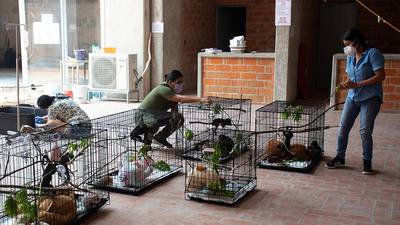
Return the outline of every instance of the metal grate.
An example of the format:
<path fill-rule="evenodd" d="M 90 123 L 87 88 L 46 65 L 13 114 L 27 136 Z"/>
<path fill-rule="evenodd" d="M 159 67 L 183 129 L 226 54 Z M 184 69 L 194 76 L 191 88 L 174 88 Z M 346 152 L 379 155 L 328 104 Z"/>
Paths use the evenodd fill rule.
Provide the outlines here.
<path fill-rule="evenodd" d="M 302 172 L 310 172 L 320 160 L 323 154 L 324 144 L 324 129 L 319 129 L 324 127 L 325 120 L 324 115 L 324 105 L 320 103 L 290 102 L 282 101 L 276 101 L 256 110 L 256 138 L 257 158 L 258 166 L 264 168 L 277 169 Z"/>

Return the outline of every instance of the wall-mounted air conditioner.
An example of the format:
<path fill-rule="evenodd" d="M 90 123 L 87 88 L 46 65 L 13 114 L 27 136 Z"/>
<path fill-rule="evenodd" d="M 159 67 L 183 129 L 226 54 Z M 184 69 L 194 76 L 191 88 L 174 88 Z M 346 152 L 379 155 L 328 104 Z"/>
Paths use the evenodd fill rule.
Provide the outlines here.
<path fill-rule="evenodd" d="M 136 92 L 135 82 L 137 78 L 135 74 L 137 67 L 137 58 L 136 54 L 112 54 L 94 53 L 90 53 L 89 56 L 89 89 L 112 93 L 123 93 L 127 95 L 127 102 L 129 102 L 131 92 Z"/>

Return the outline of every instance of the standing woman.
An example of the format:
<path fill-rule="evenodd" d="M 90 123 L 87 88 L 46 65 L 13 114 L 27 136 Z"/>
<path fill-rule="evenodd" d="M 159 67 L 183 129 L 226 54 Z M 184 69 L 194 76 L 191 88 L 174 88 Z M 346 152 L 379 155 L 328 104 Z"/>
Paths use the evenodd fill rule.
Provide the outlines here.
<path fill-rule="evenodd" d="M 384 58 L 381 52 L 375 48 L 369 46 L 361 32 L 357 29 L 350 29 L 343 35 L 344 52 L 347 56 L 346 68 L 346 72 L 348 76 L 346 80 L 339 84 L 339 88 L 348 89 L 347 96 L 340 120 L 340 126 L 337 144 L 337 154 L 332 160 L 326 163 L 326 167 L 331 168 L 337 168 L 345 166 L 345 155 L 348 143 L 348 135 L 357 117 L 360 113 L 360 133 L 362 142 L 363 156 L 363 173 L 368 175 L 373 174 L 371 161 L 372 157 L 373 142 L 372 137 L 375 119 L 380 109 L 383 99 L 382 82 L 385 78 L 384 62 Z"/>

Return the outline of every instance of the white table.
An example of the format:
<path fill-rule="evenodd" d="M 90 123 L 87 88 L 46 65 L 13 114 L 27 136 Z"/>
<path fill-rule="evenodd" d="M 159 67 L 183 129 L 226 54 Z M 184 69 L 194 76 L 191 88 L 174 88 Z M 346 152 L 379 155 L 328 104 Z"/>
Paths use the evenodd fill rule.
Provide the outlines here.
<path fill-rule="evenodd" d="M 69 84 L 69 78 L 71 75 L 71 84 L 75 84 L 79 85 L 80 79 L 80 70 L 82 66 L 84 72 L 83 73 L 85 81 L 86 79 L 86 72 L 88 68 L 88 60 L 66 59 L 68 60 L 61 60 L 60 63 L 61 86 L 62 92 L 64 92 L 64 84 Z"/>

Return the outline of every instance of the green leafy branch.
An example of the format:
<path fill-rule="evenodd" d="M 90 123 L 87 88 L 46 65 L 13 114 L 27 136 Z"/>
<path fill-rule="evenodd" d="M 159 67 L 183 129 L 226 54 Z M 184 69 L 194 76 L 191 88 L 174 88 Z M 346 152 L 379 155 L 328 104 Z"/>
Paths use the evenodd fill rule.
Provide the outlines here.
<path fill-rule="evenodd" d="M 226 189 L 225 185 L 222 183 L 217 181 L 213 181 L 208 183 L 207 187 L 210 191 L 216 195 L 229 197 L 232 198 L 234 197 L 235 193 L 236 192 L 231 191 Z"/>
<path fill-rule="evenodd" d="M 282 112 L 282 118 L 286 120 L 290 119 L 289 118 L 293 119 L 293 121 L 298 122 L 301 120 L 301 114 L 302 114 L 304 110 L 302 106 L 301 105 L 295 106 L 293 106 L 289 105 L 285 107 L 284 112 Z"/>
<path fill-rule="evenodd" d="M 159 170 L 162 171 L 171 171 L 171 169 L 169 165 L 164 161 L 162 160 L 158 160 L 160 161 L 155 162 L 153 166 L 154 168 Z"/>
<path fill-rule="evenodd" d="M 19 191 L 14 195 L 9 195 L 4 203 L 4 211 L 7 216 L 15 218 L 19 215 L 22 215 L 21 220 L 22 223 L 28 223 L 32 222 L 36 219 L 37 215 L 37 211 L 36 208 L 35 203 L 31 203 L 29 200 L 27 191 L 28 190 L 24 189 Z"/>
<path fill-rule="evenodd" d="M 220 143 L 215 143 L 213 144 L 214 152 L 210 155 L 211 167 L 216 173 L 219 173 L 218 169 L 219 167 L 220 159 L 222 155 L 222 147 Z"/>
<path fill-rule="evenodd" d="M 184 138 L 189 141 L 191 141 L 193 139 L 194 135 L 193 131 L 187 128 L 186 128 L 184 132 Z"/>

